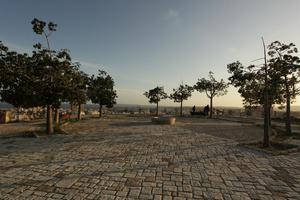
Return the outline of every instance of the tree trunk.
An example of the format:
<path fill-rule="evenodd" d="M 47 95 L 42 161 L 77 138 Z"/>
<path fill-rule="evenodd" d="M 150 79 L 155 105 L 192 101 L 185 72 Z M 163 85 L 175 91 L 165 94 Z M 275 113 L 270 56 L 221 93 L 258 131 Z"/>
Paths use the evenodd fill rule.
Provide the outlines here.
<path fill-rule="evenodd" d="M 102 116 L 102 104 L 100 104 L 99 109 L 99 118 L 103 117 Z"/>
<path fill-rule="evenodd" d="M 270 129 L 272 129 L 271 122 L 271 115 L 272 105 L 269 105 L 269 123 Z"/>
<path fill-rule="evenodd" d="M 181 99 L 180 112 L 180 116 L 182 116 L 182 111 L 183 101 Z"/>
<path fill-rule="evenodd" d="M 156 110 L 156 116 L 158 116 L 158 103 L 157 101 Z"/>
<path fill-rule="evenodd" d="M 59 120 L 59 108 L 55 108 L 55 127 L 58 128 L 59 128 L 60 125 Z"/>
<path fill-rule="evenodd" d="M 268 91 L 269 93 L 267 86 L 268 88 L 268 72 L 267 63 L 266 50 L 265 45 L 263 37 L 262 39 L 264 51 L 264 62 L 265 60 L 264 67 L 264 72 L 265 70 L 264 79 L 264 131 L 263 146 L 265 147 L 269 147 L 270 143 L 269 141 L 270 123 L 270 107 L 269 98 Z"/>
<path fill-rule="evenodd" d="M 211 96 L 210 101 L 210 118 L 212 118 L 213 108 L 213 98 Z"/>
<path fill-rule="evenodd" d="M 47 105 L 47 118 L 46 120 L 47 124 L 47 128 L 46 133 L 49 134 L 53 134 L 53 122 L 52 111 L 52 107 L 51 105 Z"/>
<path fill-rule="evenodd" d="M 263 146 L 265 147 L 269 147 L 270 144 L 269 140 L 270 124 L 270 105 L 269 107 L 266 103 L 266 105 L 264 105 L 264 131 Z"/>
<path fill-rule="evenodd" d="M 286 95 L 286 117 L 285 122 L 286 130 L 286 134 L 289 135 L 292 133 L 291 126 L 291 119 L 290 108 L 291 104 L 290 100 L 290 96 L 289 91 Z"/>
<path fill-rule="evenodd" d="M 21 121 L 20 120 L 20 107 L 18 107 L 17 110 L 17 122 Z"/>
<path fill-rule="evenodd" d="M 81 120 L 81 104 L 79 102 L 78 107 L 77 119 L 80 120 Z"/>

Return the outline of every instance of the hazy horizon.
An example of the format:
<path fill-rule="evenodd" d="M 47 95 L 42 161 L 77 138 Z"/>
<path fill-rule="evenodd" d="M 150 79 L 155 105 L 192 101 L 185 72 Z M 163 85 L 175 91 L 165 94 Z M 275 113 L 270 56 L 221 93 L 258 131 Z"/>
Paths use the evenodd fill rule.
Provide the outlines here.
<path fill-rule="evenodd" d="M 288 1 L 270 0 L 240 1 L 236 0 L 222 1 L 215 0 L 209 1 L 182 1 L 178 0 L 152 1 L 141 1 L 135 0 L 119 1 L 115 0 L 107 1 L 83 1 L 77 2 L 69 0 L 61 1 L 56 0 L 48 2 L 44 1 L 30 0 L 26 1 L 4 0 L 1 5 L 0 22 L 1 27 L 0 40 L 11 49 L 29 53 L 33 50 L 32 45 L 38 42 L 45 42 L 33 33 L 30 22 L 34 17 L 47 21 L 52 21 L 58 24 L 57 30 L 50 38 L 53 49 L 68 48 L 74 61 L 79 61 L 82 65 L 82 70 L 90 74 L 96 74 L 98 69 L 104 69 L 115 79 L 118 96 L 117 103 L 124 104 L 136 104 L 145 105 L 149 104 L 147 98 L 142 95 L 145 91 L 158 86 L 164 86 L 166 92 L 170 93 L 173 88 L 177 88 L 181 82 L 194 85 L 198 78 L 207 77 L 209 71 L 213 71 L 217 79 L 223 78 L 227 81 L 229 75 L 226 68 L 227 64 L 239 60 L 245 65 L 253 64 L 253 60 L 263 57 L 261 35 L 265 38 L 267 44 L 277 40 L 287 43 L 294 42 L 300 49 L 300 14 L 298 10 L 300 6 L 300 1 L 292 0 Z M 230 87 L 227 96 L 214 98 L 214 106 L 242 107 L 242 99 L 235 88 Z M 205 95 L 194 92 L 192 98 L 184 102 L 184 106 L 196 105 L 200 106 L 208 104 L 209 100 Z M 174 106 L 179 105 L 169 100 L 161 101 L 161 105 Z M 293 105 L 300 106 L 300 96 Z"/>
<path fill-rule="evenodd" d="M 117 104 L 113 107 L 130 108 L 146 108 L 144 107 L 151 108 L 156 108 L 156 105 L 154 104 Z M 14 107 L 14 106 L 5 102 L 0 102 L 0 110 L 3 109 L 10 109 Z M 239 106 L 214 106 L 214 108 L 234 109 L 242 109 L 245 107 Z M 173 104 L 175 105 L 160 105 L 159 108 L 161 110 L 165 108 L 179 108 L 180 105 L 178 104 L 179 105 Z M 300 110 L 300 106 L 298 105 L 292 105 L 291 107 L 291 111 L 294 112 L 299 112 Z M 280 111 L 285 112 L 285 109 L 278 109 L 278 105 L 274 105 L 275 112 L 276 111 Z M 86 105 L 91 105 L 96 107 L 97 110 L 99 106 L 99 105 L 88 102 L 89 103 L 83 104 Z M 195 105 L 197 110 L 198 109 L 204 109 L 202 108 L 206 105 Z M 183 106 L 184 109 L 191 109 L 194 105 L 187 105 L 188 106 Z M 62 103 L 61 108 L 65 109 L 68 104 L 70 103 Z"/>

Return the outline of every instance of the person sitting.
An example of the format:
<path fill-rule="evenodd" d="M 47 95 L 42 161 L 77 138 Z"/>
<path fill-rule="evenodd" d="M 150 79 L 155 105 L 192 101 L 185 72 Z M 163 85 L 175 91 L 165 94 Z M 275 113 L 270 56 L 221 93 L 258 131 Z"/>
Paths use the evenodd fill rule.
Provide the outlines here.
<path fill-rule="evenodd" d="M 208 105 L 206 106 L 205 106 L 203 111 L 205 116 L 208 116 L 209 110 L 209 105 Z"/>

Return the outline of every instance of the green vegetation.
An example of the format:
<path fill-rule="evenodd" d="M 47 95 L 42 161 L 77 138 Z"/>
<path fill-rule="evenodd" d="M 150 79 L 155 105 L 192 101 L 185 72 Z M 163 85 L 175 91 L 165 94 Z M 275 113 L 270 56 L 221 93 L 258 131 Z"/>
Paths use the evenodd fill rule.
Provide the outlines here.
<path fill-rule="evenodd" d="M 169 98 L 168 97 L 167 93 L 164 92 L 164 88 L 162 87 L 158 87 L 158 86 L 154 88 L 149 90 L 150 91 L 145 92 L 144 95 L 149 99 L 149 103 L 155 103 L 156 105 L 156 114 L 158 117 L 158 105 L 161 100 L 165 99 Z"/>
<path fill-rule="evenodd" d="M 178 88 L 174 89 L 173 88 L 173 92 L 170 96 L 170 98 L 174 100 L 174 102 L 176 102 L 180 103 L 180 116 L 182 116 L 182 109 L 183 101 L 188 99 L 192 95 L 193 87 L 187 85 L 181 84 Z"/>
<path fill-rule="evenodd" d="M 299 76 L 300 71 L 299 58 L 294 54 L 298 52 L 293 43 L 286 45 L 277 41 L 275 41 L 268 46 L 268 54 L 270 58 L 268 59 L 264 43 L 263 42 L 264 50 L 264 64 L 252 65 L 245 67 L 238 61 L 227 65 L 228 72 L 232 75 L 229 78 L 230 83 L 237 88 L 243 99 L 245 107 L 249 107 L 264 106 L 264 136 L 263 147 L 269 147 L 269 136 L 271 124 L 270 116 L 270 112 L 272 105 L 286 103 L 286 116 L 285 120 L 286 124 L 286 134 L 291 134 L 291 124 L 290 109 L 291 99 L 295 99 L 296 95 L 298 95 L 300 91 L 297 85 L 300 81 Z"/>
<path fill-rule="evenodd" d="M 48 23 L 35 18 L 31 21 L 33 32 L 43 38 L 45 45 L 38 43 L 33 45 L 34 49 L 31 55 L 12 51 L 0 41 L 0 100 L 14 105 L 17 109 L 41 106 L 47 109 L 46 126 L 47 134 L 52 134 L 54 131 L 53 124 L 53 112 L 55 112 L 55 129 L 59 129 L 59 110 L 62 102 L 70 102 L 70 104 L 78 106 L 78 112 L 77 119 L 81 120 L 81 105 L 90 100 L 94 103 L 99 105 L 99 117 L 102 117 L 102 111 L 103 105 L 110 109 L 116 102 L 117 95 L 114 86 L 114 79 L 104 71 L 100 70 L 97 76 L 93 75 L 90 77 L 80 69 L 80 63 L 74 63 L 71 58 L 70 52 L 66 49 L 55 50 L 51 48 L 51 36 L 57 29 L 57 24 L 50 21 Z M 260 106 L 264 107 L 264 135 L 263 146 L 269 147 L 269 135 L 271 128 L 270 112 L 273 105 L 280 105 L 286 109 L 285 124 L 285 134 L 292 135 L 291 122 L 291 105 L 300 91 L 299 85 L 300 81 L 300 58 L 297 56 L 298 50 L 293 43 L 286 44 L 278 41 L 273 42 L 266 47 L 263 40 L 263 58 L 264 62 L 256 65 L 253 64 L 246 67 L 238 61 L 228 64 L 227 68 L 230 75 L 229 80 L 230 84 L 237 88 L 243 99 L 243 103 L 246 108 L 250 108 Z M 163 87 L 156 87 L 144 93 L 151 103 L 156 103 L 156 115 L 158 115 L 158 107 L 161 100 L 169 98 L 176 102 L 180 103 L 180 114 L 182 117 L 182 111 L 183 101 L 190 98 L 194 89 L 206 94 L 210 101 L 210 116 L 212 119 L 213 111 L 213 97 L 225 95 L 227 92 L 228 84 L 222 79 L 218 82 L 213 75 L 213 72 L 209 72 L 208 78 L 200 78 L 193 87 L 183 84 L 176 88 L 170 96 L 166 94 Z"/>
<path fill-rule="evenodd" d="M 22 54 L 9 50 L 0 40 L 0 100 L 11 104 L 18 108 L 23 107 L 25 108 L 41 106 L 47 108 L 46 127 L 46 134 L 54 134 L 53 121 L 53 111 L 55 111 L 55 130 L 59 129 L 59 109 L 62 102 L 69 102 L 78 106 L 78 120 L 81 119 L 80 113 L 81 105 L 87 101 L 89 96 L 93 100 L 93 95 L 87 96 L 88 87 L 94 88 L 94 76 L 90 77 L 80 70 L 80 64 L 72 62 L 70 53 L 67 49 L 55 50 L 51 49 L 50 42 L 50 36 L 57 30 L 57 25 L 51 21 L 47 23 L 36 18 L 31 21 L 34 33 L 44 37 L 46 43 L 46 47 L 39 43 L 33 45 L 34 49 L 31 56 L 27 54 Z M 96 83 L 103 89 L 92 94 L 102 98 L 101 102 L 103 105 L 112 106 L 115 104 L 116 93 L 113 89 L 113 79 L 103 71 L 99 73 L 106 76 L 107 81 Z M 107 91 L 112 92 L 108 95 Z"/>
<path fill-rule="evenodd" d="M 116 102 L 117 95 L 115 90 L 114 89 L 114 81 L 110 75 L 109 75 L 104 71 L 99 70 L 98 76 L 96 77 L 93 75 L 90 79 L 90 81 L 87 94 L 93 103 L 98 104 L 99 104 L 99 117 L 103 116 L 102 115 L 102 108 L 104 105 L 108 108 L 111 108 Z"/>
<path fill-rule="evenodd" d="M 216 80 L 213 75 L 213 72 L 209 72 L 209 79 L 202 78 L 198 80 L 194 87 L 197 91 L 201 92 L 205 92 L 207 96 L 210 100 L 210 118 L 212 118 L 213 106 L 213 98 L 217 96 L 222 96 L 226 94 L 227 92 L 228 84 L 222 79 L 219 81 Z"/>
<path fill-rule="evenodd" d="M 295 99 L 300 92 L 300 88 L 297 86 L 300 82 L 299 74 L 300 66 L 300 61 L 299 57 L 295 55 L 298 51 L 294 43 L 284 44 L 278 41 L 275 41 L 268 46 L 269 51 L 268 53 L 271 58 L 269 62 L 271 67 L 275 71 L 277 78 L 278 76 L 279 83 L 281 87 L 281 94 L 285 100 L 286 108 L 286 133 L 290 135 L 292 133 L 291 126 L 291 118 L 290 111 L 291 101 Z"/>

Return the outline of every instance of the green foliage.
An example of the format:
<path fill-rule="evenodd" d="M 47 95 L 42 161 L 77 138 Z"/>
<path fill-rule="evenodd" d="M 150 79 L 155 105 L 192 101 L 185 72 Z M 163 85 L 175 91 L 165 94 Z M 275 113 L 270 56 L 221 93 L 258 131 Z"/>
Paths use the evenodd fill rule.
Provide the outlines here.
<path fill-rule="evenodd" d="M 70 118 L 72 119 L 69 119 L 65 122 L 74 123 L 79 121 L 79 120 L 75 118 Z"/>
<path fill-rule="evenodd" d="M 0 55 L 0 94 L 1 100 L 9 103 L 17 107 L 30 107 L 34 106 L 39 103 L 40 100 L 36 94 L 34 85 L 34 81 L 32 77 L 32 69 L 30 65 L 30 57 L 26 54 L 18 54 L 17 52 L 11 51 L 0 42 L 0 48 L 2 49 Z"/>
<path fill-rule="evenodd" d="M 282 93 L 285 97 L 289 96 L 295 100 L 296 96 L 300 94 L 300 87 L 299 89 L 298 85 L 300 82 L 299 74 L 300 72 L 300 58 L 295 54 L 299 52 L 298 51 L 294 43 L 286 44 L 284 44 L 278 41 L 275 41 L 268 46 L 269 51 L 268 53 L 271 58 L 270 61 L 270 65 L 271 67 L 279 78 L 278 82 L 283 86 L 282 89 Z"/>
<path fill-rule="evenodd" d="M 205 79 L 205 78 L 198 79 L 198 81 L 193 88 L 200 92 L 205 92 L 208 97 L 209 98 L 213 98 L 216 96 L 222 96 L 226 94 L 227 92 L 228 84 L 222 79 L 219 81 L 216 80 L 213 76 L 213 72 L 209 72 L 209 79 Z"/>
<path fill-rule="evenodd" d="M 63 49 L 56 51 L 50 49 L 49 37 L 55 30 L 56 32 L 57 25 L 52 22 L 47 23 L 43 21 L 39 20 L 35 18 L 32 22 L 34 32 L 39 35 L 44 35 L 47 43 L 47 48 L 43 47 L 42 44 L 38 43 L 34 45 L 35 49 L 32 56 L 30 64 L 34 67 L 34 75 L 36 82 L 37 86 L 37 92 L 39 96 L 43 97 L 43 105 L 51 105 L 56 108 L 59 108 L 62 101 L 71 100 L 76 99 L 76 102 L 85 102 L 86 96 L 84 90 L 86 87 L 86 83 L 82 83 L 82 81 L 87 79 L 87 75 L 84 75 L 84 73 L 79 71 L 79 66 L 72 63 L 70 54 L 68 49 Z M 80 80 L 82 75 L 83 76 L 83 80 Z"/>
<path fill-rule="evenodd" d="M 248 67 L 244 67 L 239 61 L 227 65 L 228 72 L 232 75 L 229 77 L 229 81 L 233 86 L 238 87 L 238 91 L 243 98 L 244 104 L 246 106 L 255 106 L 264 104 L 264 89 L 268 89 L 268 93 L 269 101 L 270 105 L 275 104 L 280 104 L 286 102 L 285 98 L 289 95 L 294 98 L 298 95 L 300 91 L 297 85 L 300 82 L 298 72 L 299 74 L 300 64 L 299 66 L 300 61 L 298 57 L 294 55 L 298 50 L 292 42 L 288 45 L 275 41 L 268 46 L 269 51 L 268 54 L 271 58 L 268 62 L 267 73 L 268 73 L 267 82 L 266 84 L 264 79 L 265 71 L 264 66 L 259 66 L 251 65 Z"/>
<path fill-rule="evenodd" d="M 44 36 L 47 44 L 45 48 L 41 43 L 34 44 L 34 50 L 31 56 L 11 51 L 0 42 L 0 94 L 1 100 L 11 104 L 17 107 L 24 107 L 47 106 L 47 113 L 52 113 L 52 108 L 59 108 L 62 101 L 70 100 L 75 101 L 78 103 L 84 103 L 86 100 L 86 87 L 88 78 L 87 75 L 80 71 L 78 65 L 72 63 L 68 49 L 62 49 L 58 51 L 51 50 L 50 46 L 49 37 L 56 29 L 57 25 L 52 22 L 47 23 L 35 18 L 32 22 L 33 30 L 36 34 Z M 47 114 L 47 132 L 52 133 L 52 117 Z"/>
<path fill-rule="evenodd" d="M 263 93 L 263 89 L 264 89 L 262 85 L 263 83 L 262 78 L 261 76 L 258 80 L 257 78 L 257 74 L 253 71 L 252 72 L 253 67 L 251 66 L 247 68 L 246 68 L 238 61 L 227 65 L 228 72 L 232 75 L 229 78 L 230 83 L 235 87 L 237 87 L 239 92 L 243 98 L 244 107 L 245 106 L 253 106 L 263 104 L 264 99 Z"/>
<path fill-rule="evenodd" d="M 99 71 L 97 78 L 93 75 L 90 79 L 90 81 L 88 89 L 88 96 L 91 100 L 93 103 L 98 104 L 101 106 L 105 106 L 109 108 L 113 107 L 114 104 L 116 104 L 116 100 L 117 96 L 116 92 L 114 89 L 114 82 L 113 78 L 104 71 L 100 70 Z"/>
<path fill-rule="evenodd" d="M 170 98 L 174 100 L 174 102 L 183 102 L 181 101 L 186 100 L 190 97 L 191 97 L 193 91 L 193 87 L 190 86 L 186 84 L 181 84 L 177 89 L 173 89 L 173 93 L 170 96 Z"/>
<path fill-rule="evenodd" d="M 65 100 L 75 104 L 78 105 L 86 103 L 87 99 L 88 99 L 87 94 L 87 89 L 89 82 L 89 78 L 87 74 L 82 71 L 79 70 L 79 63 L 77 63 L 74 67 L 74 69 L 69 73 L 68 73 L 70 80 L 68 83 L 70 84 L 68 85 L 67 86 L 64 95 Z"/>
<path fill-rule="evenodd" d="M 241 95 L 243 99 L 243 103 L 245 107 L 255 107 L 264 104 L 264 93 L 265 87 L 264 72 L 264 66 L 256 66 L 252 65 L 245 67 L 238 61 L 227 65 L 228 72 L 232 75 L 228 78 L 230 82 L 233 86 L 238 88 L 238 91 Z M 279 103 L 283 100 L 279 94 L 280 86 L 278 83 L 278 77 L 269 68 L 268 73 L 269 74 L 268 79 L 267 88 L 270 105 L 275 103 Z"/>
<path fill-rule="evenodd" d="M 300 61 L 299 57 L 295 55 L 298 51 L 296 47 L 293 43 L 288 44 L 284 44 L 278 41 L 275 41 L 268 46 L 269 51 L 268 53 L 271 58 L 270 61 L 270 66 L 278 78 L 278 82 L 281 86 L 282 90 L 281 89 L 280 93 L 285 100 L 286 106 L 286 134 L 291 134 L 292 133 L 291 129 L 291 125 L 290 106 L 293 100 L 297 97 L 295 96 L 300 94 L 300 90 L 299 86 L 300 80 L 299 76 L 300 70 Z"/>
<path fill-rule="evenodd" d="M 145 92 L 144 95 L 149 99 L 149 103 L 156 103 L 156 104 L 163 99 L 167 99 L 168 97 L 168 95 L 164 92 L 164 88 L 162 87 L 158 87 L 158 86 L 154 88 L 149 90 L 150 91 Z"/>
<path fill-rule="evenodd" d="M 170 98 L 174 100 L 174 102 L 179 102 L 180 104 L 180 114 L 182 117 L 182 107 L 183 101 L 189 99 L 187 98 L 191 97 L 193 91 L 193 87 L 190 86 L 186 84 L 181 84 L 177 89 L 173 89 L 173 93 L 170 96 Z"/>
<path fill-rule="evenodd" d="M 46 39 L 49 53 L 51 53 L 51 51 L 49 41 L 48 39 L 51 34 L 55 31 L 56 31 L 57 26 L 58 25 L 50 21 L 48 24 L 45 22 L 36 18 L 34 18 L 31 23 L 32 24 L 32 28 L 35 33 L 39 35 L 44 35 Z M 39 43 L 38 43 L 34 45 L 35 48 L 40 49 L 42 48 L 42 45 Z M 47 29 L 45 28 L 47 25 Z"/>
<path fill-rule="evenodd" d="M 213 72 L 209 72 L 209 78 L 207 79 L 204 78 L 198 79 L 198 81 L 194 86 L 195 89 L 200 92 L 205 92 L 207 96 L 210 100 L 210 118 L 212 118 L 213 104 L 213 98 L 217 96 L 222 96 L 226 94 L 227 94 L 227 92 L 228 84 L 222 79 L 219 81 L 216 80 L 213 75 Z"/>
<path fill-rule="evenodd" d="M 59 107 L 61 102 L 66 99 L 65 96 L 66 92 L 70 90 L 69 86 L 71 86 L 72 80 L 72 75 L 76 69 L 71 62 L 69 54 L 66 50 L 62 50 L 58 52 L 53 51 L 51 55 L 47 54 L 48 50 L 47 52 L 43 49 L 33 53 L 31 60 L 31 66 L 34 66 L 33 76 L 35 80 L 36 88 L 36 92 L 41 96 L 43 100 L 42 105 L 52 105 L 55 107 Z"/>

